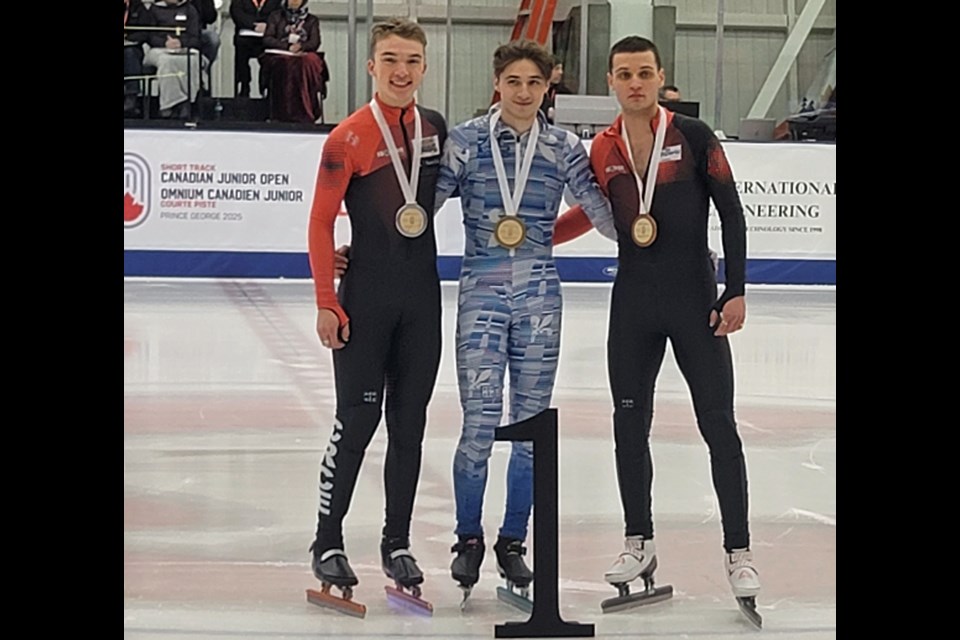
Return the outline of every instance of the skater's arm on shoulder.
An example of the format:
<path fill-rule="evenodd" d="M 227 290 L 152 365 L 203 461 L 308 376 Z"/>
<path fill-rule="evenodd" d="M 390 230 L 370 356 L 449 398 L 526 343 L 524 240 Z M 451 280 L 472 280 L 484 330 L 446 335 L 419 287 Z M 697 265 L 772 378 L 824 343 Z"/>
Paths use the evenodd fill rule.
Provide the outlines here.
<path fill-rule="evenodd" d="M 553 236 L 553 245 L 556 246 L 575 239 L 581 236 L 591 230 L 593 226 L 586 214 L 581 205 L 576 205 L 562 213 L 556 220 Z"/>
<path fill-rule="evenodd" d="M 455 128 L 449 132 L 444 144 L 436 188 L 435 212 L 440 210 L 448 198 L 459 196 L 459 188 L 465 172 L 465 168 L 469 158 L 469 150 L 463 137 L 459 130 Z"/>
<path fill-rule="evenodd" d="M 564 167 L 566 171 L 566 179 L 572 193 L 593 226 L 604 236 L 616 242 L 617 237 L 610 203 L 596 179 L 588 156 L 581 140 L 574 133 L 568 132 L 568 138 L 565 146 Z"/>

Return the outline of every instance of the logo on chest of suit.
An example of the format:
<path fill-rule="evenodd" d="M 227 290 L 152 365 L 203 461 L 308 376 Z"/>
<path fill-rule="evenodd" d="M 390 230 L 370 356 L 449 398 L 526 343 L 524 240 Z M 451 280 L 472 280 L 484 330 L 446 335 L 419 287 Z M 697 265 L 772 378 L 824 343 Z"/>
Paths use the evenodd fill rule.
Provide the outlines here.
<path fill-rule="evenodd" d="M 662 148 L 660 162 L 671 162 L 680 161 L 682 158 L 682 147 L 680 144 Z"/>
<path fill-rule="evenodd" d="M 421 142 L 421 161 L 431 158 L 438 158 L 440 154 L 439 139 L 438 135 L 434 135 L 423 138 Z M 384 158 L 389 157 L 389 150 L 386 148 L 378 151 L 376 155 L 377 158 Z M 398 149 L 398 155 L 402 158 L 406 158 L 407 152 L 406 147 L 400 146 Z"/>
<path fill-rule="evenodd" d="M 439 156 L 441 151 L 439 143 L 439 135 L 431 135 L 423 138 L 421 144 L 421 157 L 425 159 Z"/>

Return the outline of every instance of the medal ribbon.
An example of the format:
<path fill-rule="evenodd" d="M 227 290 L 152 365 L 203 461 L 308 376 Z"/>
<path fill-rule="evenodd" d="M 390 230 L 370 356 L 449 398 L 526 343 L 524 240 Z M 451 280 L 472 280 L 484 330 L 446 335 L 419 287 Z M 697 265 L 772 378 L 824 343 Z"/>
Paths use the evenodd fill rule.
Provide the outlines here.
<path fill-rule="evenodd" d="M 499 140 L 495 137 L 494 130 L 496 124 L 500 119 L 501 113 L 498 108 L 490 117 L 490 129 L 491 149 L 505 211 L 507 215 L 516 216 L 519 210 L 519 206 L 532 165 L 539 133 L 539 121 L 535 119 L 529 135 L 528 141 L 522 164 L 515 167 L 515 176 L 514 191 L 511 195 L 502 157 L 499 146 Z"/>
<path fill-rule="evenodd" d="M 387 125 L 382 111 L 375 98 L 369 104 L 379 127 L 388 150 L 397 179 L 403 193 L 406 204 L 417 204 L 416 195 L 418 186 L 422 151 L 422 121 L 418 110 L 414 104 L 415 131 L 414 138 L 412 142 L 413 152 L 411 167 L 411 175 L 408 182 L 406 173 L 399 156 L 398 149 Z M 404 126 L 401 120 L 400 127 Z"/>
<path fill-rule="evenodd" d="M 632 171 L 637 183 L 640 200 L 640 215 L 647 214 L 651 208 L 665 135 L 666 125 L 666 114 L 663 106 L 658 106 L 659 112 L 659 120 L 649 166 L 646 179 L 647 189 L 644 188 L 644 182 L 637 172 L 632 149 L 626 127 L 625 122 L 621 121 L 621 137 L 626 147 Z"/>

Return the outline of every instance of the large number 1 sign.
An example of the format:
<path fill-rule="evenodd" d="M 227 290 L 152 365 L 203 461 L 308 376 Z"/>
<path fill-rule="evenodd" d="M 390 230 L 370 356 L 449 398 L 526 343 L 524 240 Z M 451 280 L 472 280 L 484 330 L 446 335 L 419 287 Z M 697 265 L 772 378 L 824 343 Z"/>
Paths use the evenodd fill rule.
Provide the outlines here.
<path fill-rule="evenodd" d="M 594 637 L 594 625 L 563 621 L 559 614 L 558 591 L 558 411 L 551 408 L 519 423 L 498 428 L 495 437 L 496 441 L 532 441 L 534 454 L 534 507 L 533 512 L 534 554 L 534 592 L 532 613 L 527 622 L 509 622 L 495 627 L 495 638 L 555 637 Z"/>

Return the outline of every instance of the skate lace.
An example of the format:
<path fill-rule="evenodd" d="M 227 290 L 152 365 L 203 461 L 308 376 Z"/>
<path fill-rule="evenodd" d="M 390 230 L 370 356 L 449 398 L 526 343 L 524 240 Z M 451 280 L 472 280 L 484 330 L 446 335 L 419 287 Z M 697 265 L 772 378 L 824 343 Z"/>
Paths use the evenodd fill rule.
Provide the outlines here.
<path fill-rule="evenodd" d="M 753 561 L 752 552 L 748 550 L 737 550 L 727 554 L 727 568 L 729 573 L 732 573 L 738 569 L 742 568 L 746 568 L 756 572 L 756 570 L 753 566 Z"/>
<path fill-rule="evenodd" d="M 345 560 L 347 557 L 344 551 L 340 549 L 329 549 L 321 554 L 320 559 L 319 557 L 320 562 L 324 562 L 330 558 L 337 556 L 342 556 Z"/>
<path fill-rule="evenodd" d="M 396 549 L 389 553 L 388 557 L 392 560 L 396 560 L 402 557 L 410 557 L 411 561 L 416 562 L 416 560 L 412 553 L 408 549 L 402 548 L 404 549 Z"/>
<path fill-rule="evenodd" d="M 645 543 L 649 541 L 641 540 L 635 540 L 627 539 L 625 542 L 625 549 L 621 554 L 621 556 L 626 555 L 630 555 L 642 562 L 651 551 L 648 551 L 645 545 Z"/>
<path fill-rule="evenodd" d="M 508 555 L 514 554 L 522 556 L 526 554 L 527 550 L 525 546 L 523 546 L 521 542 L 512 542 L 507 545 L 504 552 Z"/>
<path fill-rule="evenodd" d="M 505 556 L 521 556 L 526 555 L 527 549 L 520 540 L 514 540 L 505 544 L 497 543 L 495 550 L 498 555 L 502 554 Z"/>
<path fill-rule="evenodd" d="M 460 554 L 459 553 L 471 550 L 481 550 L 483 543 L 479 538 L 472 538 L 458 542 L 451 547 L 451 552 Z"/>

